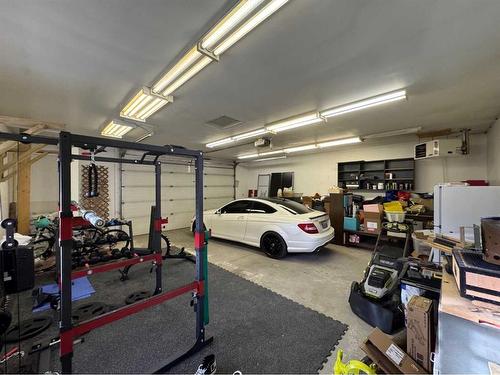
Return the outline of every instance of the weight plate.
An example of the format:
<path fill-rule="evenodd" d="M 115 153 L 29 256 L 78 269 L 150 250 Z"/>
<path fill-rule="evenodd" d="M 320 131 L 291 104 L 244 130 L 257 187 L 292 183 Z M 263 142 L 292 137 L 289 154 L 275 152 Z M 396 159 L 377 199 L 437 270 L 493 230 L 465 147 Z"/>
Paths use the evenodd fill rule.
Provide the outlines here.
<path fill-rule="evenodd" d="M 87 320 L 101 315 L 106 313 L 110 311 L 110 306 L 101 302 L 90 302 L 80 306 L 72 312 L 72 318 L 75 322 L 79 322 Z"/>
<path fill-rule="evenodd" d="M 20 325 L 16 324 L 13 326 L 6 332 L 5 341 L 9 343 L 20 341 L 37 336 L 48 328 L 49 328 L 53 321 L 51 317 L 38 317 L 36 318 L 28 319 L 20 322 Z"/>
<path fill-rule="evenodd" d="M 127 305 L 132 304 L 141 300 L 151 297 L 151 292 L 147 291 L 138 291 L 129 295 L 125 300 L 125 302 Z"/>

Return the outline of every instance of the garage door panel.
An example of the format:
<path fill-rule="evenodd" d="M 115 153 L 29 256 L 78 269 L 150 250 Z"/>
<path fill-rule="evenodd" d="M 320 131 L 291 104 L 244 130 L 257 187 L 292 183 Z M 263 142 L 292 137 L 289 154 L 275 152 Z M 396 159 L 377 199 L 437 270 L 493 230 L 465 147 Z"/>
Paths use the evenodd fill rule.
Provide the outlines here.
<path fill-rule="evenodd" d="M 125 186 L 131 185 L 132 186 L 154 186 L 155 178 L 154 173 L 144 173 L 141 171 L 134 172 L 130 171 L 122 172 L 122 185 Z"/>
<path fill-rule="evenodd" d="M 175 229 L 189 226 L 195 211 L 195 170 L 193 164 L 188 168 L 188 163 L 179 165 L 163 161 L 162 168 L 162 215 L 169 218 L 168 229 Z M 150 208 L 154 203 L 155 185 L 154 168 L 150 166 L 130 165 L 122 165 L 122 216 L 133 221 L 135 234 L 144 234 L 149 232 L 149 222 Z M 234 191 L 234 170 L 230 164 L 226 167 L 204 166 L 204 209 L 217 209 L 233 199 Z"/>
<path fill-rule="evenodd" d="M 218 176 L 206 175 L 208 176 L 204 176 L 204 184 L 207 185 L 223 185 L 221 184 L 228 185 L 232 185 L 234 182 L 234 176 Z"/>
<path fill-rule="evenodd" d="M 150 200 L 153 201 L 155 196 L 154 188 L 150 187 L 129 187 L 122 189 L 122 201 L 127 202 L 137 202 Z"/>
<path fill-rule="evenodd" d="M 234 192 L 232 185 L 231 187 L 217 186 L 213 187 L 209 185 L 204 190 L 204 196 L 208 198 L 224 197 L 224 198 L 228 196 L 232 197 Z"/>

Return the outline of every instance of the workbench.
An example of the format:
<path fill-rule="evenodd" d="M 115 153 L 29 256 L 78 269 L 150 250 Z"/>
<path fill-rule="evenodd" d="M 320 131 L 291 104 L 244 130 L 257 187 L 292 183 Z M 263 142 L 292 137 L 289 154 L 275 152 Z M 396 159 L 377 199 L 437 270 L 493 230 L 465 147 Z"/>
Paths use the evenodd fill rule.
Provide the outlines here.
<path fill-rule="evenodd" d="M 460 296 L 454 277 L 443 271 L 443 276 L 438 314 L 438 339 L 436 347 L 436 360 L 434 368 L 434 374 L 448 374 L 452 373 L 471 374 L 490 374 L 489 362 L 500 364 L 500 306 L 482 302 L 469 300 Z"/>

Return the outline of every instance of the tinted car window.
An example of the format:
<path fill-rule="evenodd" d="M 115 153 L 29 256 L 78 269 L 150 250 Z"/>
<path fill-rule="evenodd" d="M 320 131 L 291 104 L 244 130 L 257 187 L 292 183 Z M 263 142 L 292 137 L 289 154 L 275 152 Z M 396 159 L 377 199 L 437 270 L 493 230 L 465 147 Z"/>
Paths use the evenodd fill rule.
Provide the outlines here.
<path fill-rule="evenodd" d="M 265 213 L 267 214 L 276 212 L 276 209 L 264 203 L 256 201 L 252 201 L 253 204 L 251 208 L 250 213 Z"/>
<path fill-rule="evenodd" d="M 251 208 L 251 201 L 243 200 L 241 201 L 237 201 L 230 203 L 222 208 L 220 213 L 237 213 L 235 214 L 243 213 L 247 213 L 247 210 Z"/>
<path fill-rule="evenodd" d="M 303 214 L 308 213 L 314 211 L 300 203 L 291 200 L 276 198 L 269 198 L 267 200 L 285 207 L 287 209 L 293 213 L 298 214 Z"/>

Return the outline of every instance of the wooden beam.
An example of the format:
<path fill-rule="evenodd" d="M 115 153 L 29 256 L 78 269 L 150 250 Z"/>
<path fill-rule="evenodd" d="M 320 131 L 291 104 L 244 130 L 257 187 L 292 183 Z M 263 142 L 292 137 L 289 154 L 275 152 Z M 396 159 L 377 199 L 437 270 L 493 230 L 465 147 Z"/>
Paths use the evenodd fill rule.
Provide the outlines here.
<path fill-rule="evenodd" d="M 30 161 L 30 165 L 32 165 L 41 159 L 48 155 L 48 153 L 47 152 L 43 152 L 37 155 L 33 158 Z"/>
<path fill-rule="evenodd" d="M 29 158 L 32 154 L 31 149 L 31 145 L 19 144 L 19 160 L 23 159 L 18 163 L 17 196 L 17 208 L 18 232 L 22 234 L 29 235 L 30 233 L 30 223 L 31 209 L 30 205 L 31 199 L 30 189 L 31 185 L 31 164 Z M 26 155 L 28 155 L 28 160 L 26 160 Z"/>
<path fill-rule="evenodd" d="M 1 144 L 0 145 L 0 157 L 3 157 L 4 154 L 18 145 L 18 142 L 14 141 L 6 141 Z M 42 124 L 38 124 L 24 131 L 24 133 L 32 135 L 39 133 L 47 128 L 46 127 L 46 126 Z"/>
<path fill-rule="evenodd" d="M 5 182 L 7 181 L 11 178 L 15 176 L 17 173 L 17 169 L 9 173 L 0 179 L 0 184 L 1 182 Z"/>
<path fill-rule="evenodd" d="M 65 125 L 63 124 L 38 120 L 8 116 L 0 115 L 0 123 L 6 126 L 11 127 L 26 129 L 39 125 L 43 125 L 47 129 L 57 130 L 61 130 L 65 129 Z"/>
<path fill-rule="evenodd" d="M 32 165 L 44 157 L 52 153 L 52 152 L 37 151 L 38 155 L 33 158 L 29 161 L 31 165 Z M 17 173 L 17 169 L 15 169 L 3 177 L 0 177 L 0 183 L 8 181 L 10 178 L 14 177 Z"/>
<path fill-rule="evenodd" d="M 0 173 L 2 173 L 13 167 L 14 167 L 19 163 L 23 162 L 31 157 L 32 154 L 41 150 L 46 146 L 44 145 L 35 145 L 26 151 L 21 153 L 20 151 L 18 158 L 18 159 L 11 162 L 5 164 L 1 167 L 0 168 Z"/>

